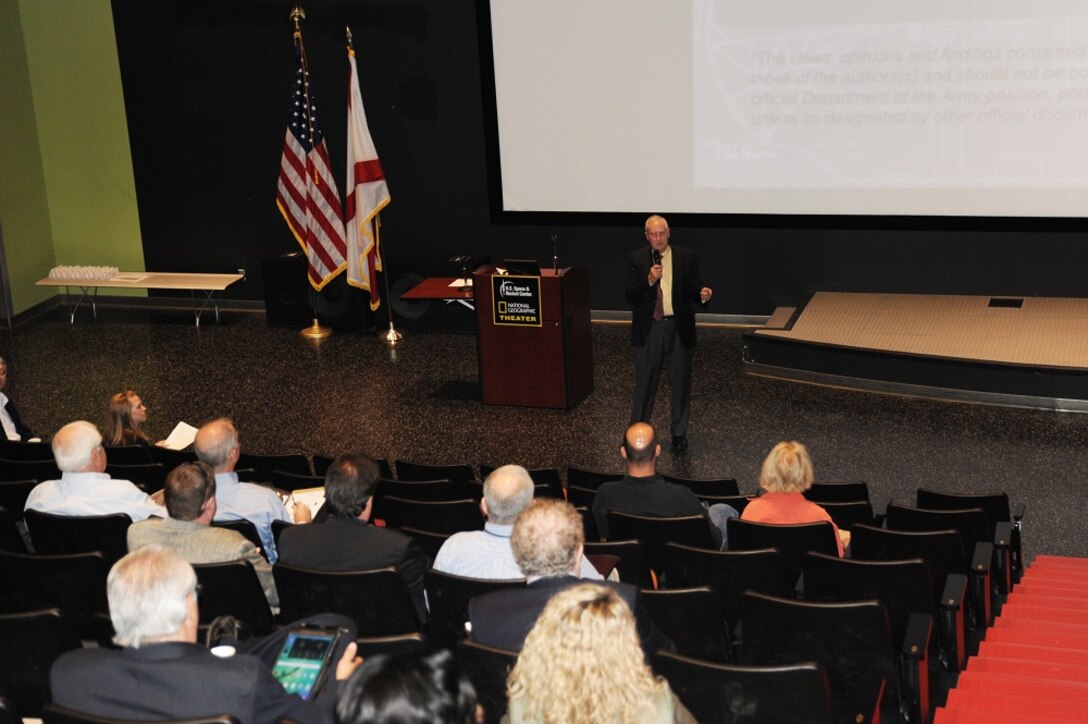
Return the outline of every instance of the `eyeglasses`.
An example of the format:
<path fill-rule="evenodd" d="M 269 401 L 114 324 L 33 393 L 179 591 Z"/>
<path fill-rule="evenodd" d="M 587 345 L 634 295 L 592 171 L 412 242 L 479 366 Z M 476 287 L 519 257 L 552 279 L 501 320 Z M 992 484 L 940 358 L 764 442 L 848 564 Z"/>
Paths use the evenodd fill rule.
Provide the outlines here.
<path fill-rule="evenodd" d="M 645 233 L 648 238 L 663 238 L 668 236 L 670 230 L 666 230 L 660 231 L 651 231 L 647 230 Z"/>

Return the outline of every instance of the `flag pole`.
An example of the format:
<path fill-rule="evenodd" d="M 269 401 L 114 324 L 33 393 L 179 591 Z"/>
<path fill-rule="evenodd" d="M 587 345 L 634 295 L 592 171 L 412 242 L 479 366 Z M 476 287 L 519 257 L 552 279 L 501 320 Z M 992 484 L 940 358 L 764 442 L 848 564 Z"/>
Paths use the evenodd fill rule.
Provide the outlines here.
<path fill-rule="evenodd" d="M 311 287 L 310 296 L 312 315 L 312 324 L 299 332 L 302 337 L 312 340 L 318 340 L 328 338 L 332 333 L 331 329 L 320 325 L 317 312 L 316 303 L 317 292 Z M 301 6 L 296 6 L 291 9 L 290 17 L 294 24 L 294 33 L 302 49 L 302 60 L 304 67 L 306 63 L 304 48 L 302 44 L 300 21 L 306 18 L 305 12 Z M 312 126 L 308 115 L 307 124 L 311 126 L 310 133 L 312 138 Z M 310 105 L 307 100 L 306 106 L 308 113 Z"/>
<path fill-rule="evenodd" d="M 389 321 L 389 329 L 380 337 L 388 346 L 394 346 L 404 338 L 404 334 L 395 328 L 393 317 L 393 308 L 390 290 L 389 274 L 384 268 L 385 265 L 383 261 L 382 275 L 384 279 L 385 292 L 385 296 Z M 380 238 L 380 214 L 375 216 L 374 221 L 376 244 Z M 384 253 L 384 249 L 379 249 L 380 253 Z"/>

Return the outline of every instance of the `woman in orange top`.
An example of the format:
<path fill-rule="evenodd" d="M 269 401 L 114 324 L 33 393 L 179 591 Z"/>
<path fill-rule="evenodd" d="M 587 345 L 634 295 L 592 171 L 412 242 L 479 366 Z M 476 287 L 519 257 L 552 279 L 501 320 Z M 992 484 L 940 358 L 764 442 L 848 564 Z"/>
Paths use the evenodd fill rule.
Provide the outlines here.
<path fill-rule="evenodd" d="M 802 493 L 811 487 L 814 477 L 812 463 L 804 444 L 792 442 L 779 442 L 769 454 L 762 465 L 759 483 L 765 494 L 748 502 L 740 518 L 755 522 L 777 524 L 799 524 L 825 521 L 831 522 L 837 535 L 839 557 L 842 557 L 850 541 L 850 531 L 840 531 L 826 511 L 820 506 L 805 499 Z"/>

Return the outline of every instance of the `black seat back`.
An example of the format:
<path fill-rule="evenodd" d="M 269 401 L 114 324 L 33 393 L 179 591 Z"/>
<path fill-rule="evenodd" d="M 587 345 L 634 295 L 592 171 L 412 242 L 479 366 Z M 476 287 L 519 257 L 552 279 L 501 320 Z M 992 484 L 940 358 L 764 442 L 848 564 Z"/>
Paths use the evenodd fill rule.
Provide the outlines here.
<path fill-rule="evenodd" d="M 255 524 L 251 521 L 243 519 L 229 520 L 214 521 L 211 526 L 232 530 L 240 534 L 260 549 L 263 555 L 267 558 L 268 554 L 264 549 L 264 545 L 257 528 Z"/>
<path fill-rule="evenodd" d="M 801 722 L 808 724 L 830 724 L 832 720 L 831 692 L 827 674 L 818 664 L 810 662 L 776 666 L 746 666 L 712 663 L 660 650 L 653 659 L 653 670 L 667 680 L 672 690 L 697 721 L 704 722 L 790 724 Z"/>
<path fill-rule="evenodd" d="M 392 480 L 379 478 L 375 495 L 375 504 L 379 505 L 382 499 L 391 496 L 407 500 L 430 502 L 445 502 L 464 499 L 468 497 L 465 483 L 456 483 L 449 479 L 440 479 L 421 481 Z"/>
<path fill-rule="evenodd" d="M 43 709 L 42 724 L 138 724 L 134 721 L 100 717 L 71 709 L 52 703 L 47 703 Z M 160 721 L 159 724 L 240 724 L 236 718 L 227 714 L 218 715 L 191 719 Z"/>
<path fill-rule="evenodd" d="M 84 639 L 96 639 L 99 634 L 99 622 L 94 619 L 96 614 L 108 614 L 106 583 L 109 567 L 102 553 L 96 552 L 49 555 L 34 555 L 0 552 L 0 613 L 12 613 L 58 607 L 69 615 Z"/>
<path fill-rule="evenodd" d="M 992 542 L 992 536 L 985 512 L 980 508 L 953 510 L 933 510 L 917 508 L 891 503 L 887 507 L 886 520 L 887 528 L 891 530 L 914 531 L 918 532 L 946 530 L 951 529 L 959 532 L 964 558 L 967 562 L 972 559 L 976 542 Z"/>
<path fill-rule="evenodd" d="M 800 574 L 802 556 L 805 552 L 812 551 L 834 555 L 838 555 L 838 544 L 833 526 L 827 522 L 782 525 L 752 522 L 735 518 L 727 519 L 728 543 L 730 550 L 746 550 L 776 547 L 783 555 L 786 568 L 790 572 L 795 583 Z"/>
<path fill-rule="evenodd" d="M 596 488 L 587 488 L 579 486 L 568 486 L 566 489 L 566 498 L 569 503 L 576 507 L 583 507 L 592 508 L 596 493 Z"/>
<path fill-rule="evenodd" d="M 260 636 L 268 634 L 272 628 L 273 616 L 259 580 L 250 562 L 245 560 L 193 565 L 201 589 L 199 607 L 201 624 L 207 624 L 220 615 L 230 615 L 240 620 L 252 634 Z"/>
<path fill-rule="evenodd" d="M 383 636 L 422 631 L 421 625 L 406 584 L 393 567 L 362 571 L 328 572 L 277 563 L 272 567 L 281 605 L 281 618 L 288 621 L 301 619 L 312 615 L 329 612 L 343 615 L 355 620 L 359 636 Z"/>
<path fill-rule="evenodd" d="M 895 659 L 887 611 L 878 600 L 843 603 L 810 603 L 746 592 L 743 599 L 741 624 L 744 635 L 741 657 L 743 664 L 780 665 L 811 661 L 822 665 L 829 677 L 836 721 L 870 722 L 880 715 L 881 688 L 889 710 L 898 706 Z"/>
<path fill-rule="evenodd" d="M 403 533 L 415 539 L 420 545 L 428 559 L 432 565 L 441 548 L 452 534 L 442 533 L 436 533 L 406 526 L 402 526 L 399 530 Z"/>
<path fill-rule="evenodd" d="M 994 528 L 998 522 L 1008 522 L 1012 520 L 1008 495 L 1003 492 L 979 494 L 962 494 L 942 492 L 923 488 L 919 488 L 916 495 L 916 504 L 918 508 L 934 510 L 959 510 L 975 508 L 982 509 L 986 514 L 989 526 L 988 533 L 988 540 L 992 540 L 994 535 Z"/>
<path fill-rule="evenodd" d="M 436 502 L 407 500 L 393 496 L 387 496 L 382 500 L 381 512 L 388 526 L 395 528 L 406 526 L 439 533 L 454 533 L 466 530 L 478 530 L 483 528 L 484 520 L 478 504 L 470 499 Z"/>
<path fill-rule="evenodd" d="M 59 554 L 101 551 L 110 566 L 127 553 L 127 530 L 132 521 L 127 514 L 121 513 L 93 516 L 62 516 L 28 509 L 23 516 L 36 553 Z"/>
<path fill-rule="evenodd" d="M 705 515 L 670 517 L 657 517 L 638 515 L 611 510 L 607 512 L 610 537 L 621 540 L 634 539 L 642 541 L 646 548 L 648 563 L 659 576 L 664 570 L 664 549 L 667 542 L 679 543 L 697 548 L 716 549 L 709 522 Z"/>
<path fill-rule="evenodd" d="M 168 471 L 167 467 L 161 463 L 123 464 L 116 464 L 111 461 L 107 466 L 106 472 L 111 478 L 130 481 L 146 493 L 151 494 L 163 489 Z"/>
<path fill-rule="evenodd" d="M 644 544 L 638 540 L 613 540 L 605 542 L 591 542 L 587 541 L 584 545 L 584 553 L 587 557 L 596 555 L 615 556 L 620 560 L 616 566 L 620 580 L 644 588 L 656 588 Z"/>
<path fill-rule="evenodd" d="M 0 436 L 0 459 L 7 460 L 34 461 L 50 461 L 54 459 L 50 442 L 35 442 L 13 441 L 7 440 L 6 437 Z"/>
<path fill-rule="evenodd" d="M 138 444 L 131 445 L 109 446 L 104 446 L 108 464 L 112 465 L 116 464 L 123 465 L 140 465 L 149 464 L 153 462 L 148 448 Z"/>
<path fill-rule="evenodd" d="M 324 477 L 329 467 L 335 458 L 330 456 L 320 455 L 313 455 L 313 463 L 315 475 Z M 393 472 L 388 460 L 384 458 L 372 458 L 378 466 L 380 477 L 390 479 L 394 478 Z"/>
<path fill-rule="evenodd" d="M 323 487 L 324 483 L 324 477 L 301 474 L 291 473 L 279 470 L 273 470 L 269 481 L 273 487 L 282 490 L 292 491 L 302 489 L 306 489 Z"/>
<path fill-rule="evenodd" d="M 923 559 L 928 566 L 934 600 L 943 592 L 948 573 L 966 573 L 969 563 L 963 556 L 963 550 L 959 534 L 955 530 L 933 531 L 895 531 L 859 524 L 852 530 L 851 553 L 853 560 L 890 561 L 912 559 Z"/>
<path fill-rule="evenodd" d="M 475 474 L 471 466 L 466 464 L 435 465 L 416 463 L 398 459 L 395 461 L 396 479 L 403 481 L 422 481 L 449 480 L 456 484 L 461 485 L 475 478 Z"/>
<path fill-rule="evenodd" d="M 160 463 L 166 466 L 167 470 L 172 470 L 179 465 L 187 463 L 196 462 L 198 459 L 195 451 L 191 449 L 183 450 L 175 450 L 159 446 L 152 446 L 149 451 L 152 461 Z"/>
<path fill-rule="evenodd" d="M 32 480 L 43 481 L 60 479 L 61 474 L 50 454 L 50 459 L 32 461 L 12 460 L 0 459 L 0 481 L 19 481 Z"/>
<path fill-rule="evenodd" d="M 838 527 L 843 530 L 852 530 L 853 526 L 860 523 L 870 525 L 875 525 L 875 517 L 871 504 L 866 500 L 859 500 L 850 502 L 820 503 L 821 507 L 827 512 Z"/>
<path fill-rule="evenodd" d="M 3 643 L 3 654 L 0 658 L 0 694 L 11 701 L 22 717 L 40 717 L 43 705 L 51 700 L 49 674 L 52 665 L 61 654 L 81 647 L 81 642 L 73 621 L 59 609 L 53 608 L 13 614 L 0 614 L 0 639 Z"/>
<path fill-rule="evenodd" d="M 38 480 L 19 480 L 15 481 L 0 481 L 0 505 L 6 508 L 18 519 L 22 518 L 27 498 L 34 487 L 38 484 Z"/>
<path fill-rule="evenodd" d="M 568 466 L 567 471 L 567 487 L 575 486 L 587 489 L 597 490 L 603 483 L 614 481 L 622 480 L 624 476 L 622 473 L 604 473 L 580 468 L 573 466 Z"/>
<path fill-rule="evenodd" d="M 497 579 L 482 579 L 455 575 L 431 569 L 426 572 L 426 585 L 428 601 L 430 609 L 430 630 L 432 639 L 437 646 L 451 648 L 466 635 L 464 623 L 469 620 L 468 607 L 471 599 L 494 591 L 525 586 L 524 579 L 501 580 Z"/>
<path fill-rule="evenodd" d="M 467 639 L 458 642 L 455 653 L 460 671 L 472 682 L 477 694 L 477 699 L 484 711 L 486 724 L 498 724 L 507 712 L 507 680 L 511 671 L 517 662 L 518 653 L 483 645 Z"/>
<path fill-rule="evenodd" d="M 267 482 L 271 480 L 272 474 L 276 470 L 301 475 L 311 475 L 311 468 L 308 459 L 300 453 L 274 454 L 258 454 L 241 452 L 236 464 L 237 468 L 248 468 L 256 471 L 256 480 Z"/>
<path fill-rule="evenodd" d="M 910 613 L 935 614 L 935 598 L 928 564 L 920 558 L 891 561 L 871 561 L 846 559 L 809 552 L 803 559 L 804 595 L 807 601 L 851 601 L 867 599 L 879 599 L 887 608 L 892 629 L 893 642 L 903 642 Z"/>
<path fill-rule="evenodd" d="M 835 503 L 859 501 L 870 501 L 869 490 L 866 481 L 852 481 L 848 482 L 814 482 L 808 490 L 804 492 L 804 497 L 811 501 L 819 503 Z"/>
<path fill-rule="evenodd" d="M 668 588 L 709 585 L 720 598 L 722 613 L 730 630 L 734 630 L 740 618 L 741 593 L 748 590 L 784 597 L 791 596 L 795 578 L 787 568 L 783 555 L 776 548 L 718 551 L 702 549 L 671 543 L 665 546 L 665 581 Z"/>
<path fill-rule="evenodd" d="M 737 482 L 734 478 L 694 479 L 674 476 L 661 473 L 660 477 L 669 482 L 682 485 L 688 488 L 698 497 L 705 495 L 714 497 L 731 496 L 739 496 L 739 488 Z"/>
<path fill-rule="evenodd" d="M 5 551 L 17 553 L 25 553 L 27 552 L 24 540 L 16 524 L 18 518 L 4 506 L 0 505 L 0 551 Z"/>
<path fill-rule="evenodd" d="M 706 661 L 727 662 L 731 660 L 731 636 L 724 623 L 719 597 L 707 586 L 661 590 L 642 589 L 641 600 L 658 630 L 675 643 L 677 652 Z"/>

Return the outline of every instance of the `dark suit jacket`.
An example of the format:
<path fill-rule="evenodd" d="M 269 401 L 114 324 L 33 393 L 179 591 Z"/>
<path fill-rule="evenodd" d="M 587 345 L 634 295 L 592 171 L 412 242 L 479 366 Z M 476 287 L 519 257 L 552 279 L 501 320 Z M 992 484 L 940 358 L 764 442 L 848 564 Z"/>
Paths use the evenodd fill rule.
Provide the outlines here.
<path fill-rule="evenodd" d="M 594 498 L 592 509 L 599 535 L 603 538 L 608 538 L 608 510 L 639 515 L 661 517 L 706 515 L 706 510 L 700 501 L 690 489 L 682 485 L 669 483 L 656 475 L 638 478 L 627 475 L 622 480 L 602 484 Z M 708 521 L 708 526 L 719 544 L 721 535 Z"/>
<path fill-rule="evenodd" d="M 394 566 L 408 586 L 421 621 L 427 621 L 427 612 L 424 595 L 424 575 L 428 562 L 417 541 L 396 531 L 376 527 L 357 519 L 329 517 L 325 522 L 291 526 L 284 529 L 277 547 L 280 562 L 302 567 L 331 571 L 365 570 Z"/>
<path fill-rule="evenodd" d="M 63 654 L 52 666 L 50 678 L 53 701 L 63 706 L 107 718 L 147 721 L 196 718 L 227 713 L 244 722 L 273 722 L 285 717 L 304 722 L 331 722 L 339 687 L 332 679 L 314 701 L 308 702 L 287 693 L 265 664 L 256 657 L 240 654 L 222 660 L 203 647 L 192 643 L 166 642 L 147 645 L 138 649 L 115 650 L 99 648 L 80 649 Z"/>
<path fill-rule="evenodd" d="M 550 598 L 563 589 L 586 582 L 573 576 L 538 579 L 524 587 L 501 590 L 472 599 L 469 604 L 469 617 L 472 628 L 472 639 L 483 644 L 516 652 L 522 649 L 525 639 Z M 648 660 L 658 649 L 674 650 L 674 644 L 656 629 L 649 614 L 641 604 L 639 589 L 632 584 L 608 581 L 593 581 L 612 588 L 623 598 L 635 615 L 643 650 Z"/>
<path fill-rule="evenodd" d="M 14 404 L 9 398 L 7 404 L 4 406 L 15 427 L 16 431 L 24 442 L 35 436 L 33 432 L 22 422 Z"/>
<path fill-rule="evenodd" d="M 691 250 L 671 245 L 673 270 L 672 301 L 676 327 L 679 338 L 684 347 L 691 348 L 696 347 L 695 318 L 696 308 L 701 307 L 700 291 L 704 285 L 702 279 L 697 256 Z M 625 297 L 633 307 L 632 326 L 632 346 L 643 347 L 651 323 L 657 294 L 656 285 L 650 286 L 647 280 L 653 261 L 653 249 L 647 244 L 629 255 Z"/>

